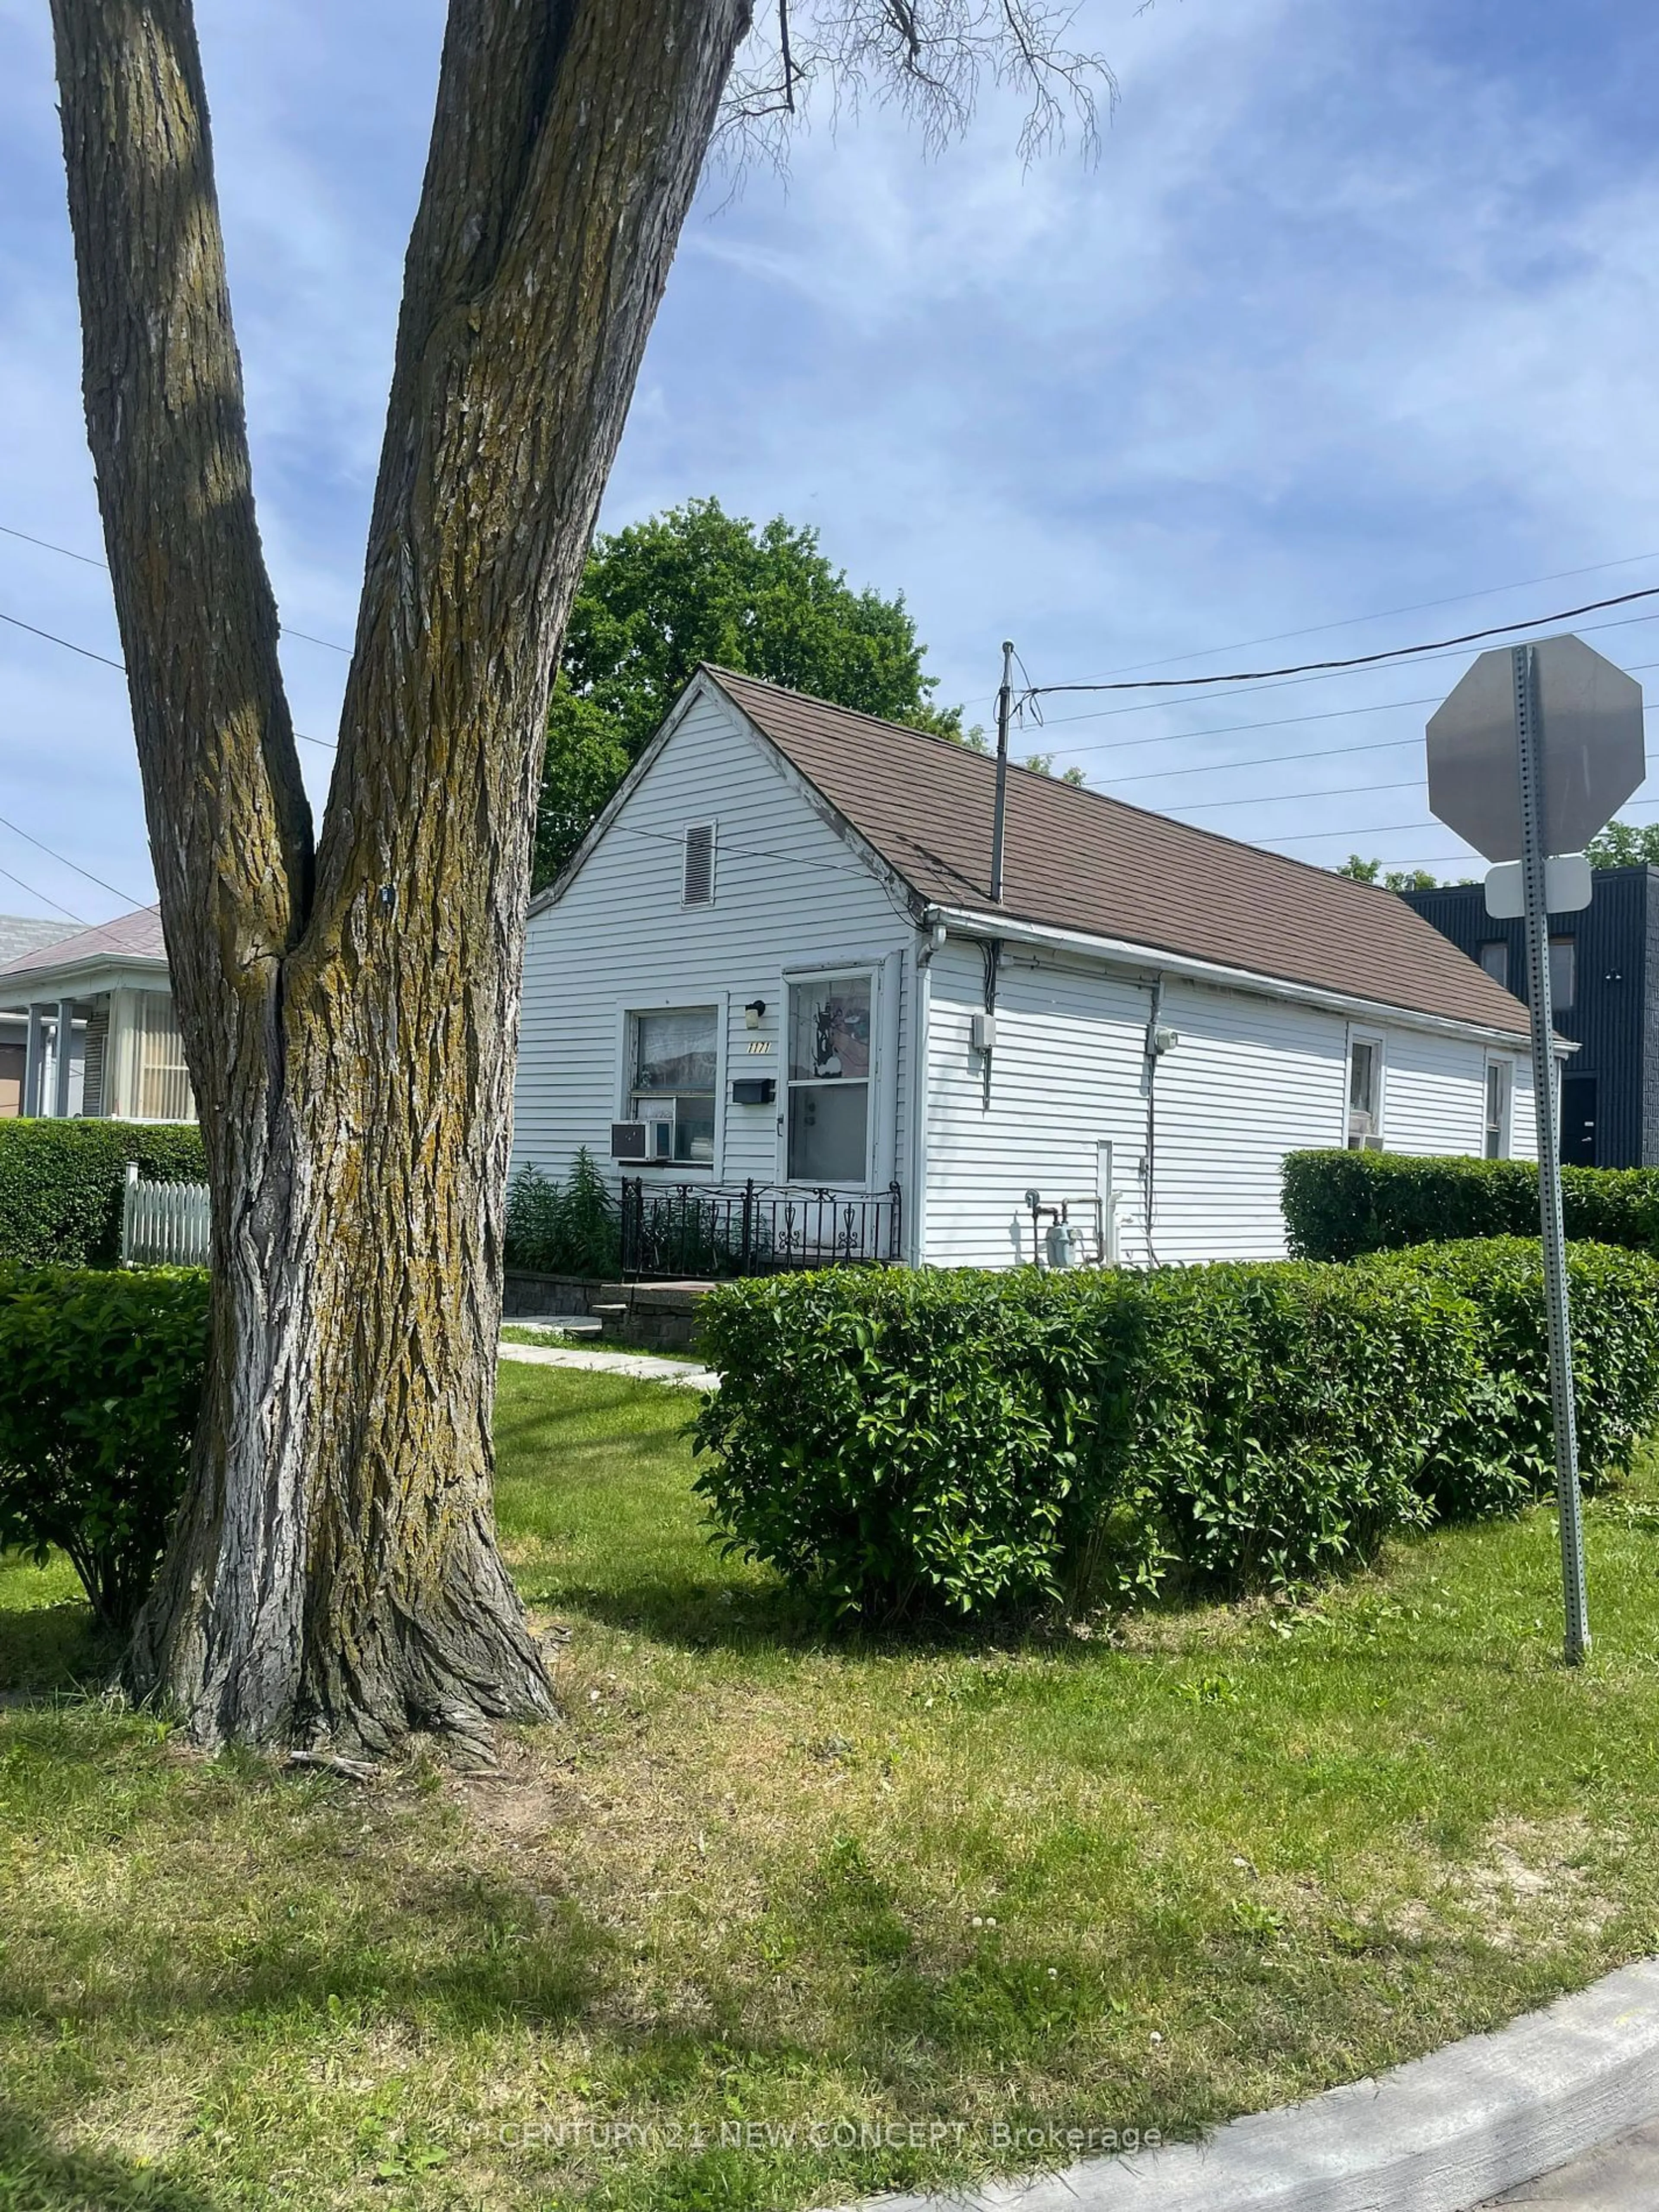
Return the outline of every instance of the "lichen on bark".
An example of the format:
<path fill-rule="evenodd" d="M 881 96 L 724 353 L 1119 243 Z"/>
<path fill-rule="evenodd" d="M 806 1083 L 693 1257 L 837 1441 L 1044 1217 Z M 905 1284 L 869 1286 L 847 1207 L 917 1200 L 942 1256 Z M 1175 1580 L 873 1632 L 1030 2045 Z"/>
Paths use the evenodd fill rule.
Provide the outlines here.
<path fill-rule="evenodd" d="M 190 0 L 52 0 L 65 160 L 82 315 L 86 404 L 172 976 L 208 1154 L 214 1209 L 210 1383 L 174 1539 L 125 1666 L 129 1688 L 176 1711 L 192 1738 L 384 1753 L 418 1726 L 480 1750 L 495 1719 L 550 1714 L 554 1692 L 494 1538 L 490 1423 L 525 914 L 549 679 L 604 481 L 748 9 L 745 0 L 452 0 L 427 169 L 409 250 L 391 394 L 332 787 L 315 844 L 280 672 L 276 611 L 259 544 L 204 87 Z"/>

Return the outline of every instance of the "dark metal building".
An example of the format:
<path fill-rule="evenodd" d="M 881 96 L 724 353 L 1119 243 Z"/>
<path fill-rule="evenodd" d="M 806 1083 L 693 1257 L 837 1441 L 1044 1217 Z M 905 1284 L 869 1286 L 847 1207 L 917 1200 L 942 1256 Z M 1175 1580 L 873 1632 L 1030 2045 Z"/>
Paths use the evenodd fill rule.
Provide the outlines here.
<path fill-rule="evenodd" d="M 1659 1026 L 1653 1000 L 1659 988 L 1659 870 L 1644 866 L 1594 872 L 1591 906 L 1551 920 L 1553 1008 L 1557 1031 L 1579 1046 L 1563 1071 L 1561 1155 L 1565 1164 L 1618 1167 L 1659 1165 Z M 1417 912 L 1524 1001 L 1528 994 L 1522 922 L 1494 921 L 1486 914 L 1483 884 L 1473 884 L 1402 894 Z"/>

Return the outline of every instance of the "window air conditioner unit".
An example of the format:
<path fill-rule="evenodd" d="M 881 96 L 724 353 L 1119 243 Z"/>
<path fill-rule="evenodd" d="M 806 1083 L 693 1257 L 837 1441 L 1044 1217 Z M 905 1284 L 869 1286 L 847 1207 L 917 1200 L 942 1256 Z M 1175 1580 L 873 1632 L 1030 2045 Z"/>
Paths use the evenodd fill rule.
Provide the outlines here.
<path fill-rule="evenodd" d="M 620 1161 L 643 1161 L 648 1158 L 647 1146 L 647 1130 L 643 1121 L 621 1121 L 611 1123 L 611 1157 Z"/>
<path fill-rule="evenodd" d="M 1355 1110 L 1350 1112 L 1348 1127 L 1348 1145 L 1350 1149 L 1383 1150 L 1382 1136 L 1375 1130 L 1373 1117 L 1370 1113 Z"/>

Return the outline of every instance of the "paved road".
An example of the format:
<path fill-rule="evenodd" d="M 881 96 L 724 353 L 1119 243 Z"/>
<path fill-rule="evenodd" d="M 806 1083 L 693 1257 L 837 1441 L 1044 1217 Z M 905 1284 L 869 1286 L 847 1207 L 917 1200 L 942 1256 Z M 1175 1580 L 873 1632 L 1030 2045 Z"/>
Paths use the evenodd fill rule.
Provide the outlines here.
<path fill-rule="evenodd" d="M 1478 2212 L 1496 2212 L 1496 2208 L 1529 2207 L 1535 2212 L 1659 2212 L 1659 2123 L 1651 2124 L 1597 2148 L 1569 2165 L 1491 2201 Z"/>

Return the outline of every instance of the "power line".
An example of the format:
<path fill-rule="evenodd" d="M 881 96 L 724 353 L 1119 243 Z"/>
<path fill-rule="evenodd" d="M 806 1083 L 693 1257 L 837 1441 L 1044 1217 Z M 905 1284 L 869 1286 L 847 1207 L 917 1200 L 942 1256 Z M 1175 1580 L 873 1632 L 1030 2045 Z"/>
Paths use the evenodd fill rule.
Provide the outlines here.
<path fill-rule="evenodd" d="M 58 635 L 3 613 L 0 613 L 1 621 L 35 636 L 53 643 L 78 655 L 98 662 L 125 675 L 125 663 L 76 644 Z"/>
<path fill-rule="evenodd" d="M 1218 653 L 1244 650 L 1257 646 L 1329 631 L 1462 603 L 1483 596 L 1498 596 L 1507 591 L 1522 589 L 1659 558 L 1659 551 L 1610 561 L 1477 590 L 1354 617 L 1345 618 L 1281 633 L 1273 633 L 1211 648 L 1198 648 L 1152 661 L 1124 665 L 1103 673 L 1105 678 L 1146 669 L 1168 666 L 1179 660 L 1210 657 Z"/>
<path fill-rule="evenodd" d="M 124 663 L 79 646 L 58 635 L 0 612 L 0 620 L 38 637 L 111 668 L 125 676 L 127 672 Z M 292 732 L 297 739 L 324 750 L 333 751 L 338 749 L 333 742 L 317 739 L 296 730 Z"/>
<path fill-rule="evenodd" d="M 1 824 L 62 865 L 79 874 L 132 908 L 144 903 L 94 874 L 77 863 L 56 851 L 5 817 L 0 816 Z"/>
<path fill-rule="evenodd" d="M 1091 710 L 1041 724 L 1047 730 L 1074 721 L 1118 718 L 1125 715 L 1169 711 L 1170 706 L 1198 702 L 1153 699 L 1122 706 Z M 1214 693 L 1216 698 L 1256 696 L 1257 691 L 1279 688 L 1299 688 L 1308 684 L 1335 681 L 1343 672 L 1342 665 L 1337 665 L 1334 673 L 1304 673 L 1255 685 L 1244 683 L 1237 692 Z M 1614 628 L 1637 626 L 1659 619 L 1659 615 L 1647 614 L 1601 623 L 1581 625 L 1583 634 L 1595 634 Z M 1435 659 L 1462 659 L 1462 652 L 1449 651 L 1442 653 L 1425 653 L 1412 669 L 1431 665 Z M 1540 623 L 1559 617 L 1539 617 Z M 1514 627 L 1527 628 L 1527 623 L 1518 623 Z"/>
<path fill-rule="evenodd" d="M 72 560 L 107 572 L 106 562 L 3 525 L 0 525 L 1 533 L 45 550 L 52 550 Z"/>
<path fill-rule="evenodd" d="M 1441 703 L 1438 696 L 1322 712 L 1312 715 L 1271 719 L 1258 722 L 1164 733 L 1156 737 L 1103 742 L 1100 745 L 1066 747 L 1071 754 L 1137 749 L 1151 744 L 1188 742 L 1242 731 L 1265 730 Z M 1422 742 L 1416 732 L 1397 740 L 1368 741 L 1360 744 L 1310 749 L 1283 755 L 1201 762 L 1186 767 L 1121 776 L 1109 772 L 1104 781 L 1111 784 L 1273 764 L 1292 760 L 1345 757 L 1372 750 L 1396 749 Z M 1627 673 L 1644 672 L 1659 665 L 1659 662 L 1632 665 Z M 1659 702 L 1645 702 L 1644 712 L 1659 711 Z"/>
<path fill-rule="evenodd" d="M 1401 782 L 1345 787 L 1326 787 L 1315 790 L 1278 793 L 1252 794 L 1206 801 L 1178 801 L 1185 811 L 1208 811 L 1248 805 L 1263 805 L 1331 796 L 1335 797 L 1361 796 L 1374 793 L 1394 792 L 1403 789 L 1423 790 L 1425 779 L 1419 775 Z"/>
<path fill-rule="evenodd" d="M 0 533 L 108 573 L 107 563 L 70 549 L 0 524 Z M 300 631 L 279 621 L 281 635 L 292 636 L 349 657 L 351 649 L 337 642 Z"/>
<path fill-rule="evenodd" d="M 79 916 L 54 899 L 41 892 L 5 868 L 0 866 L 0 875 L 23 890 L 27 895 L 56 909 L 80 927 L 88 927 L 82 917 Z"/>
<path fill-rule="evenodd" d="M 1109 682 L 1054 684 L 1035 687 L 1024 697 L 1073 693 L 1194 688 L 1221 684 L 1250 684 L 1299 676 L 1347 671 L 1454 648 L 1508 634 L 1516 629 L 1575 619 L 1581 615 L 1659 596 L 1659 586 L 1651 586 L 1536 617 L 1516 617 L 1507 623 L 1438 640 L 1351 657 L 1255 671 L 1231 672 L 1217 675 Z"/>

